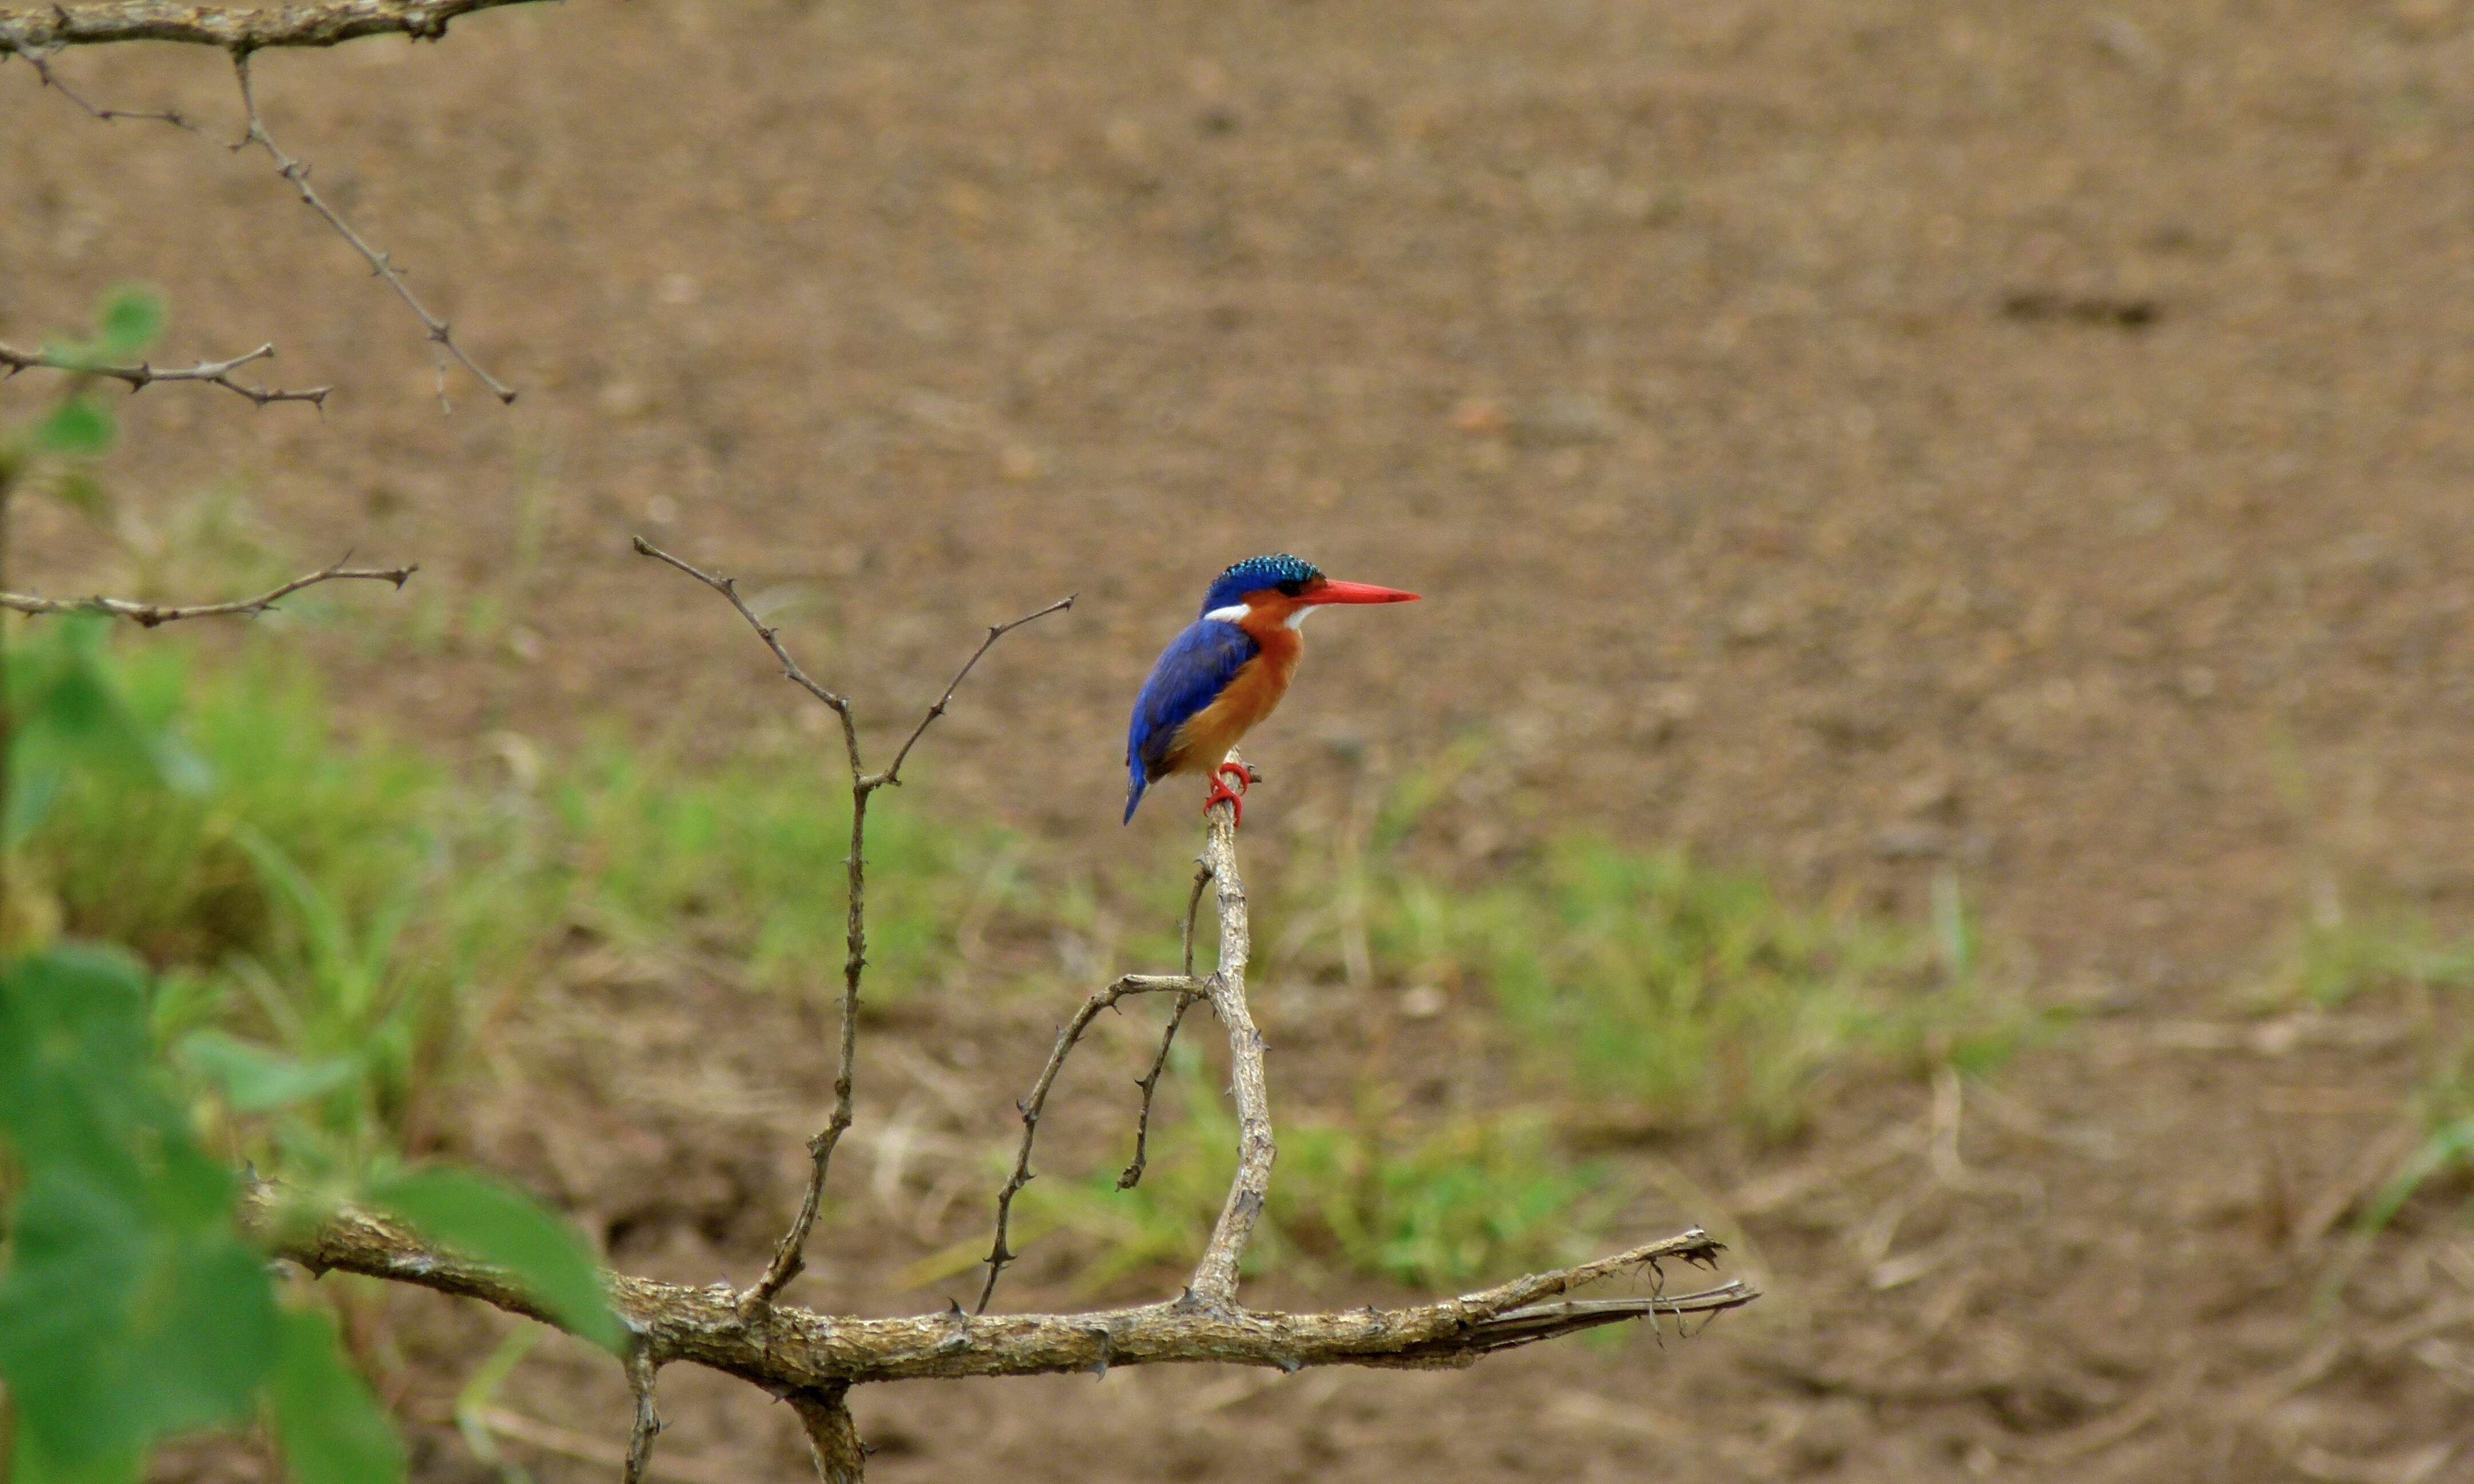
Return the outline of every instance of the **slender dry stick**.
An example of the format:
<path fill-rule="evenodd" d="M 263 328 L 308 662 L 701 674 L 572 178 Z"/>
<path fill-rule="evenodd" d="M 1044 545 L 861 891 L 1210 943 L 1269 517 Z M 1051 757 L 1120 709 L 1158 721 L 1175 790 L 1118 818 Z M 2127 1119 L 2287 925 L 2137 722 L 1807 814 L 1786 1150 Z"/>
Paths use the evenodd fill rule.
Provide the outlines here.
<path fill-rule="evenodd" d="M 933 723 L 944 714 L 958 688 L 983 656 L 1007 634 L 1039 618 L 1071 608 L 1077 595 L 1070 595 L 1044 608 L 1007 622 L 990 627 L 980 646 L 962 665 L 938 700 L 930 707 L 884 772 L 866 780 L 868 787 L 898 786 L 900 771 L 910 751 Z"/>
<path fill-rule="evenodd" d="M 1187 975 L 1164 976 L 1127 975 L 1090 996 L 1059 1033 L 1048 1060 L 1026 1100 L 1017 1105 L 1023 1127 L 1015 1166 L 998 1194 L 994 1238 L 987 1263 L 988 1272 L 974 1312 L 985 1314 L 1002 1271 L 1018 1256 L 1007 1249 L 1010 1207 L 1016 1195 L 1033 1177 L 1030 1164 L 1039 1121 L 1052 1089 L 1071 1050 L 1099 1014 L 1131 995 L 1167 992 L 1179 995 L 1181 1006 L 1208 993 L 1205 986 Z"/>
<path fill-rule="evenodd" d="M 99 121 L 110 122 L 122 119 L 161 122 L 185 131 L 194 132 L 194 126 L 176 109 L 137 110 L 98 107 L 72 89 L 55 74 L 49 60 L 65 44 L 56 41 L 44 48 L 30 48 L 17 41 L 7 28 L 0 26 L 0 59 L 12 53 L 23 58 L 35 70 L 45 87 L 55 89 L 79 108 Z"/>
<path fill-rule="evenodd" d="M 1208 994 L 1180 996 L 1167 1020 L 1157 1053 L 1147 1074 L 1135 1083 L 1141 1093 L 1132 1157 L 1116 1181 L 1117 1189 L 1126 1190 L 1138 1186 L 1147 1166 L 1149 1131 L 1157 1086 L 1170 1058 L 1183 1017 L 1197 1001 Z M 1203 890 L 1212 877 L 1209 867 L 1199 861 L 1184 919 L 1182 936 L 1182 972 L 1189 978 L 1193 977 L 1197 916 Z"/>
<path fill-rule="evenodd" d="M 1158 1050 L 1149 1070 L 1136 1084 L 1141 1093 L 1132 1156 L 1128 1165 L 1117 1177 L 1116 1187 L 1121 1190 L 1131 1189 L 1138 1185 L 1147 1168 L 1149 1129 L 1154 1105 L 1155 1091 L 1169 1059 L 1182 1019 L 1194 1005 L 1209 995 L 1205 993 L 1180 996 L 1166 1022 Z"/>
<path fill-rule="evenodd" d="M 1192 1299 L 1208 1309 L 1235 1309 L 1240 1261 L 1266 1202 L 1275 1152 L 1264 1062 L 1265 1045 L 1246 1001 L 1245 973 L 1250 953 L 1250 928 L 1247 899 L 1235 860 L 1235 803 L 1225 799 L 1207 808 L 1208 834 L 1202 862 L 1215 881 L 1221 929 L 1219 961 L 1208 982 L 1213 1010 L 1229 1036 L 1232 1087 L 1239 1117 L 1239 1162 L 1228 1196 L 1190 1284 Z M 1243 770 L 1243 760 L 1233 748 L 1225 759 Z"/>
<path fill-rule="evenodd" d="M 356 580 L 384 581 L 400 589 L 419 568 L 417 564 L 386 569 L 356 569 L 344 567 L 340 562 L 292 580 L 257 596 L 239 600 L 186 606 L 166 606 L 108 597 L 55 598 L 0 591 L 0 608 L 32 614 L 98 612 L 131 620 L 144 629 L 188 619 L 220 616 L 253 616 L 271 610 L 279 600 L 302 589 L 327 582 Z"/>
<path fill-rule="evenodd" d="M 655 1393 L 658 1367 L 641 1346 L 626 1357 L 625 1370 L 634 1404 L 634 1418 L 622 1472 L 622 1484 L 644 1484 L 649 1469 L 654 1441 L 666 1427 L 656 1409 Z"/>
<path fill-rule="evenodd" d="M 26 370 L 38 369 L 116 379 L 127 383 L 133 393 L 157 382 L 199 382 L 222 387 L 262 407 L 274 402 L 296 401 L 309 403 L 321 409 L 333 389 L 329 385 L 299 390 L 255 387 L 234 379 L 230 373 L 241 367 L 277 355 L 276 347 L 270 342 L 241 355 L 184 368 L 158 368 L 143 360 L 133 365 L 115 365 L 91 361 L 67 352 L 52 350 L 25 351 L 0 343 L 0 371 L 11 377 Z"/>
<path fill-rule="evenodd" d="M 228 51 L 296 47 L 324 48 L 365 36 L 394 34 L 429 41 L 443 38 L 451 21 L 464 15 L 531 0 L 319 0 L 279 5 L 176 5 L 154 0 L 60 0 L 52 5 L 0 10 L 0 53 L 144 40 L 197 44 Z"/>
<path fill-rule="evenodd" d="M 250 47 L 235 44 L 231 52 L 237 83 L 247 115 L 248 132 L 232 147 L 235 151 L 255 145 L 263 150 L 274 163 L 279 176 L 291 184 L 303 202 L 370 263 L 375 274 L 387 282 L 420 321 L 437 350 L 439 400 L 446 406 L 446 358 L 450 355 L 505 405 L 516 400 L 518 393 L 484 371 L 452 338 L 450 323 L 432 313 L 413 293 L 387 254 L 373 246 L 323 199 L 309 184 L 310 166 L 283 153 L 266 131 L 254 97 Z"/>
<path fill-rule="evenodd" d="M 850 850 L 846 862 L 846 951 L 839 1042 L 832 1110 L 825 1127 L 809 1141 L 811 1174 L 796 1215 L 761 1278 L 740 1298 L 741 1310 L 751 1318 L 771 1305 L 782 1290 L 804 1267 L 804 1250 L 818 1214 L 834 1151 L 853 1121 L 857 1022 L 861 981 L 866 962 L 864 847 L 865 818 L 870 798 L 878 788 L 899 785 L 899 769 L 922 734 L 945 711 L 960 683 L 998 639 L 1019 627 L 1073 606 L 1073 595 L 1026 615 L 993 627 L 908 738 L 886 771 L 871 775 L 864 767 L 850 701 L 821 684 L 797 664 L 781 641 L 777 630 L 765 625 L 739 594 L 735 579 L 713 575 L 636 537 L 633 549 L 682 571 L 722 595 L 753 629 L 783 667 L 783 675 L 832 709 L 840 720 L 853 799 Z"/>

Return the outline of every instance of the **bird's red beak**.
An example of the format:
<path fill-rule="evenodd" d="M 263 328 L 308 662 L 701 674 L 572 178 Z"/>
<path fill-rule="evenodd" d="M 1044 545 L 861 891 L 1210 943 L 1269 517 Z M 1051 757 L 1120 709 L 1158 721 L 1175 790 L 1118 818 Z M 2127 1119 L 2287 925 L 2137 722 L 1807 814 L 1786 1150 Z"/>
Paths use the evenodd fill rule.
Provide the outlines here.
<path fill-rule="evenodd" d="M 1327 580 L 1322 585 L 1301 595 L 1298 600 L 1301 605 L 1310 606 L 1331 604 L 1381 604 L 1419 601 L 1420 596 L 1413 592 L 1363 584 Z"/>

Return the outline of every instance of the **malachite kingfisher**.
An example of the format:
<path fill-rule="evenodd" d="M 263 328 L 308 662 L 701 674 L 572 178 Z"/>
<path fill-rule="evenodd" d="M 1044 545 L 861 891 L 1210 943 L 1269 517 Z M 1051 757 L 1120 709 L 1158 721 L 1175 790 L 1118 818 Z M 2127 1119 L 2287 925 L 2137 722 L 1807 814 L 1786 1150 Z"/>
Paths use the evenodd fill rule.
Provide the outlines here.
<path fill-rule="evenodd" d="M 1133 706 L 1127 750 L 1129 783 L 1124 821 L 1129 823 L 1149 785 L 1169 775 L 1209 771 L 1213 781 L 1203 808 L 1225 801 L 1232 804 L 1232 824 L 1242 822 L 1242 793 L 1253 777 L 1224 758 L 1231 747 L 1278 705 L 1290 683 L 1302 651 L 1301 624 L 1319 607 L 1340 604 L 1383 604 L 1418 601 L 1418 593 L 1328 579 L 1318 567 L 1292 555 L 1274 554 L 1249 558 L 1225 569 L 1207 590 L 1200 618 L 1173 639 L 1157 659 Z"/>

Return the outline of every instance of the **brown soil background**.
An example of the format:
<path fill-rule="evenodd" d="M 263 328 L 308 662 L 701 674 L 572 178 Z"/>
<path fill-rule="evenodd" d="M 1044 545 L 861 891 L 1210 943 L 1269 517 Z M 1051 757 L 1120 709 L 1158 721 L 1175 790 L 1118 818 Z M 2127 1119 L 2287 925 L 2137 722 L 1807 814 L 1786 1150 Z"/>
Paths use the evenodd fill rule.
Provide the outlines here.
<path fill-rule="evenodd" d="M 870 1391 L 857 1400 L 880 1479 L 2474 1479 L 2474 1243 L 2442 1192 L 2371 1248 L 2336 1304 L 2314 1305 L 2350 1194 L 2391 1158 L 2422 1033 L 2394 1005 L 2260 1023 L 2244 1012 L 2314 902 L 2401 903 L 2462 925 L 2474 887 L 2462 838 L 2473 777 L 2474 6 L 2131 0 L 2101 10 L 1980 3 L 895 4 L 585 0 L 466 21 L 443 46 L 379 42 L 259 61 L 268 124 L 523 398 L 504 411 L 458 376 L 444 419 L 418 327 L 254 156 L 232 156 L 229 72 L 212 55 L 132 48 L 59 63 L 98 100 L 187 110 L 205 132 L 95 122 L 0 66 L 0 336 L 34 340 L 127 277 L 160 283 L 176 305 L 165 361 L 279 342 L 278 379 L 340 385 L 326 416 L 169 387 L 133 398 L 116 478 L 158 530 L 197 491 L 235 484 L 294 551 L 424 563 L 406 595 L 352 594 L 312 645 L 350 706 L 491 762 L 506 732 L 561 742 L 619 723 L 719 752 L 790 705 L 718 606 L 623 554 L 635 530 L 804 600 L 793 636 L 889 732 L 990 621 L 1079 589 L 1076 612 L 1008 643 L 930 747 L 938 806 L 1000 816 L 1075 870 L 1184 828 L 1165 810 L 1116 826 L 1123 707 L 1152 655 L 1221 563 L 1279 547 L 1431 597 L 1422 608 L 1323 622 L 1298 691 L 1261 744 L 1257 818 L 1306 834 L 1369 777 L 1481 736 L 1490 761 L 1443 824 L 1463 871 L 1576 824 L 1762 869 L 1792 892 L 1916 916 L 1935 872 L 1957 870 L 2037 998 L 2097 1013 L 1965 1103 L 1962 1170 L 1931 1159 L 1926 1089 L 1850 1089 L 1794 1149 L 1636 1149 L 1667 1192 L 1626 1227 L 1723 1226 L 1772 1297 L 1691 1343 L 1541 1348 L 1449 1376 L 1164 1373 Z M 527 1013 L 456 1138 L 622 1233 L 619 1261 L 684 1280 L 751 1273 L 785 1207 L 826 1079 L 830 1016 L 677 973 L 587 962 Z M 875 1193 L 819 1240 L 813 1304 L 941 1307 L 886 1276 L 981 1223 L 982 1192 L 934 1205 L 937 1169 L 979 1169 L 1064 1003 L 979 1015 L 954 997 L 874 1029 L 861 1127 L 926 1130 L 910 1164 L 875 1135 L 847 1173 Z M 718 1477 L 800 1477 L 794 1426 L 752 1392 L 680 1370 L 666 1377 L 667 1466 Z M 507 1404 L 615 1450 L 624 1432 L 617 1374 L 555 1344 L 520 1373 Z M 498 1328 L 409 1295 L 389 1306 L 416 1417 L 435 1414 Z M 32 518 L 17 560 L 61 591 L 127 570 L 66 517 Z M 485 598 L 508 618 L 422 654 L 362 637 L 424 601 L 462 615 Z M 1267 1021 L 1326 1045 L 1393 1003 L 1290 1008 L 1267 986 Z M 423 1477 L 489 1477 L 449 1429 L 421 1426 Z M 1056 1263 L 1026 1265 L 1012 1303 L 1072 1301 Z M 546 1479 L 609 1471 L 510 1442 Z M 1114 1110 L 1051 1160 L 1113 1148 Z"/>

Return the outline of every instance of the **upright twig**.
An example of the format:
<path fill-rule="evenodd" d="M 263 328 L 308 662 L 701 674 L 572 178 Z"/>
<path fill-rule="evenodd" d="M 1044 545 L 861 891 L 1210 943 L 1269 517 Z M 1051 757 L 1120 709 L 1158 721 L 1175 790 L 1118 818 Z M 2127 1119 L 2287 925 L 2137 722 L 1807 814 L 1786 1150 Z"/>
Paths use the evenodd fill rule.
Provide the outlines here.
<path fill-rule="evenodd" d="M 54 350 L 25 351 L 0 343 L 0 375 L 12 376 L 24 371 L 38 369 L 121 380 L 134 393 L 156 382 L 199 382 L 222 387 L 262 407 L 274 402 L 303 401 L 321 408 L 332 390 L 329 385 L 299 390 L 255 387 L 234 379 L 230 373 L 241 367 L 276 356 L 276 347 L 270 342 L 241 355 L 220 361 L 203 362 L 187 368 L 158 368 L 144 360 L 128 366 L 94 362 L 67 352 Z"/>
<path fill-rule="evenodd" d="M 783 668 L 783 675 L 833 710 L 840 721 L 853 801 L 850 849 L 846 863 L 846 947 L 839 1043 L 832 1111 L 824 1128 L 809 1141 L 811 1173 L 799 1209 L 762 1277 L 740 1297 L 740 1308 L 751 1317 L 771 1305 L 784 1287 L 803 1269 L 805 1247 L 818 1214 L 834 1150 L 853 1121 L 857 1022 L 861 981 L 866 961 L 864 842 L 868 800 L 880 788 L 899 785 L 899 769 L 922 734 L 946 710 L 958 687 L 995 642 L 1013 630 L 1074 605 L 1073 595 L 991 629 L 910 734 L 885 772 L 871 774 L 865 769 L 859 742 L 854 710 L 848 699 L 823 686 L 799 666 L 781 641 L 777 630 L 765 625 L 740 595 L 735 579 L 713 575 L 636 537 L 633 549 L 682 571 L 722 595 L 753 629 Z"/>
<path fill-rule="evenodd" d="M 1245 973 L 1250 954 L 1250 926 L 1247 899 L 1235 859 L 1235 803 L 1225 799 L 1207 809 L 1208 834 L 1202 862 L 1215 882 L 1221 929 L 1219 961 L 1208 980 L 1213 1010 L 1229 1036 L 1232 1088 L 1239 1118 L 1239 1162 L 1226 1201 L 1189 1286 L 1194 1301 L 1208 1308 L 1235 1308 L 1240 1262 L 1267 1199 L 1276 1146 L 1270 1115 L 1263 1039 L 1252 1020 L 1246 997 Z M 1233 748 L 1226 760 L 1243 768 L 1242 759 Z"/>
<path fill-rule="evenodd" d="M 45 47 L 30 47 L 18 41 L 9 28 L 0 28 L 0 59 L 12 53 L 23 58 L 34 69 L 44 86 L 58 91 L 68 101 L 98 121 L 110 122 L 122 119 L 160 122 L 186 131 L 194 132 L 194 126 L 176 109 L 135 110 L 97 106 L 71 88 L 56 75 L 50 64 L 51 58 L 67 43 L 56 41 Z"/>
<path fill-rule="evenodd" d="M 1017 1105 L 1023 1128 L 1013 1171 L 999 1192 L 996 1208 L 994 1240 L 986 1262 L 988 1270 L 975 1311 L 984 1315 L 1003 1269 L 1017 1257 L 1008 1248 L 1009 1214 L 1013 1199 L 1033 1177 L 1030 1165 L 1038 1124 L 1055 1083 L 1070 1052 L 1099 1014 L 1131 995 L 1165 992 L 1178 995 L 1180 1007 L 1208 993 L 1205 986 L 1188 975 L 1167 976 L 1128 975 L 1090 996 L 1059 1033 L 1049 1058 L 1027 1098 Z"/>
<path fill-rule="evenodd" d="M 1149 1129 L 1153 1110 L 1157 1085 L 1167 1065 L 1183 1017 L 1196 1002 L 1208 996 L 1206 993 L 1181 995 L 1173 1008 L 1163 1029 L 1160 1044 L 1149 1071 L 1135 1083 L 1141 1093 L 1131 1160 L 1116 1180 L 1117 1189 L 1126 1190 L 1138 1186 L 1147 1167 Z M 1182 973 L 1189 979 L 1193 978 L 1196 942 L 1196 923 L 1203 889 L 1211 879 L 1211 869 L 1199 859 L 1182 924 Z"/>
<path fill-rule="evenodd" d="M 389 582 L 399 590 L 419 568 L 417 564 L 386 569 L 353 569 L 338 562 L 292 580 L 257 596 L 239 600 L 186 606 L 166 606 L 108 597 L 57 598 L 0 591 L 0 608 L 36 615 L 70 612 L 98 612 L 129 620 L 145 629 L 186 619 L 220 616 L 254 616 L 271 610 L 279 599 L 309 586 L 332 581 L 365 580 Z"/>
<path fill-rule="evenodd" d="M 369 262 L 376 275 L 384 279 L 421 322 L 434 347 L 438 362 L 438 394 L 443 407 L 447 405 L 447 357 L 450 355 L 504 404 L 511 404 L 519 394 L 482 369 L 452 338 L 450 323 L 431 312 L 413 293 L 387 254 L 373 246 L 321 197 L 309 184 L 310 167 L 281 151 L 265 129 L 254 97 L 250 48 L 235 44 L 231 52 L 237 83 L 247 116 L 247 133 L 231 147 L 236 151 L 255 145 L 263 150 L 275 165 L 279 175 L 292 185 L 303 201 Z"/>
<path fill-rule="evenodd" d="M 1154 1106 L 1156 1089 L 1169 1061 L 1182 1019 L 1195 1004 L 1209 997 L 1208 993 L 1181 995 L 1174 1006 L 1164 1027 L 1158 1049 L 1147 1073 L 1135 1083 L 1141 1093 L 1130 1162 L 1117 1177 L 1116 1187 L 1122 1191 L 1137 1187 L 1147 1168 L 1149 1129 Z"/>

